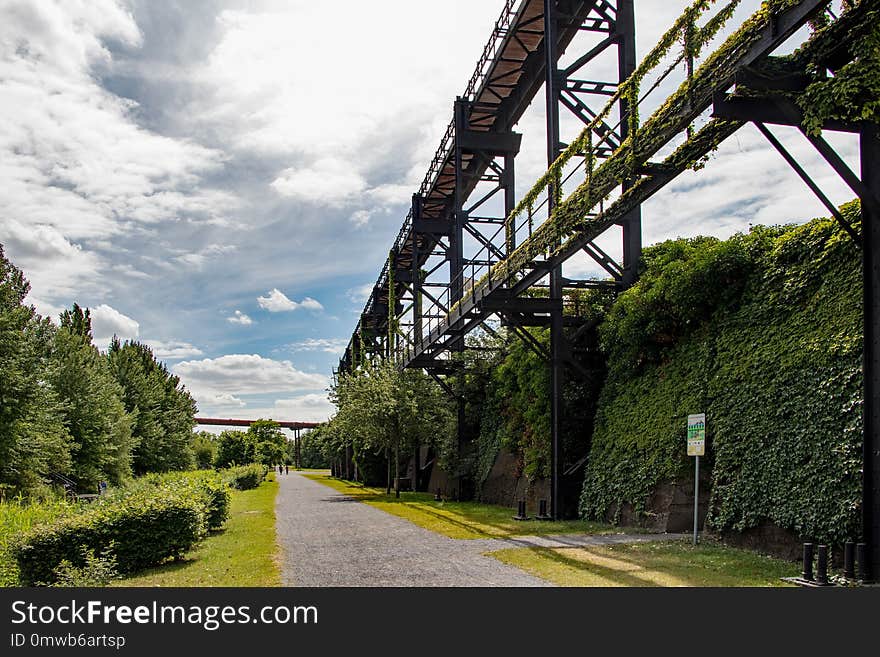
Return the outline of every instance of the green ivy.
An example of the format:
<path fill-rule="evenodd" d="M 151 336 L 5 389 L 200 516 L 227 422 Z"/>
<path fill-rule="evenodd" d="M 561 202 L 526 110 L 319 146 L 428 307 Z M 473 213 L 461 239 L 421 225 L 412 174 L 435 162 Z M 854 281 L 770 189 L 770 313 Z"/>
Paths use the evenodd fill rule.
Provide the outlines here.
<path fill-rule="evenodd" d="M 857 537 L 860 498 L 861 436 L 861 273 L 857 249 L 832 219 L 818 219 L 799 227 L 757 228 L 723 242 L 704 238 L 671 241 L 646 250 L 646 270 L 639 284 L 618 299 L 601 329 L 610 371 L 599 402 L 591 453 L 581 500 L 581 513 L 588 517 L 613 517 L 625 503 L 642 512 L 658 484 L 688 478 L 691 465 L 684 451 L 686 414 L 703 411 L 707 413 L 709 449 L 705 463 L 711 472 L 712 490 L 708 523 L 715 529 L 740 531 L 769 522 L 808 538 L 835 543 Z M 851 203 L 841 209 L 850 222 L 859 225 L 859 204 Z"/>

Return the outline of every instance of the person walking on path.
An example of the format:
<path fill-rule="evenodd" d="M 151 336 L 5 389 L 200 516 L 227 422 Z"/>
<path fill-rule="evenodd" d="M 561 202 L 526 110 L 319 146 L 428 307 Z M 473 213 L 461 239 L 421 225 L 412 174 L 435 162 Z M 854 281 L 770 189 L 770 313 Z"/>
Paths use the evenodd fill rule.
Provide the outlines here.
<path fill-rule="evenodd" d="M 285 475 L 289 474 L 289 464 L 285 464 L 284 468 L 285 470 Z"/>

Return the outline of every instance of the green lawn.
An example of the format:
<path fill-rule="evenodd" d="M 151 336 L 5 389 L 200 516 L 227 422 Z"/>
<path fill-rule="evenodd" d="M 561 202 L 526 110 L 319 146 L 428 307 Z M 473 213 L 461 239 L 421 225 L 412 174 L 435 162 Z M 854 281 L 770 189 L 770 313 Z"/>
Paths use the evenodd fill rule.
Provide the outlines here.
<path fill-rule="evenodd" d="M 735 586 L 758 587 L 787 585 L 779 578 L 797 576 L 799 568 L 797 564 L 767 557 L 752 552 L 705 541 L 696 547 L 685 541 L 664 541 L 659 542 L 578 548 L 514 548 L 488 553 L 488 555 L 559 585 L 575 587 L 666 586 L 670 587 L 709 586 L 728 587 Z"/>
<path fill-rule="evenodd" d="M 523 522 L 512 520 L 515 510 L 507 507 L 470 502 L 435 501 L 431 493 L 402 492 L 399 500 L 392 494 L 387 496 L 384 489 L 366 487 L 330 477 L 323 473 L 303 473 L 306 477 L 335 489 L 360 501 L 410 521 L 417 525 L 455 539 L 471 539 L 504 537 L 522 535 L 536 535 L 578 533 L 602 534 L 621 533 L 635 530 L 579 520 L 554 522 L 527 521 Z"/>
<path fill-rule="evenodd" d="M 277 550 L 274 507 L 278 484 L 273 479 L 264 482 L 256 489 L 244 491 L 233 491 L 229 517 L 223 529 L 211 535 L 181 561 L 150 569 L 140 574 L 115 582 L 115 586 L 169 587 L 225 586 L 229 587 L 280 586 L 280 573 Z"/>

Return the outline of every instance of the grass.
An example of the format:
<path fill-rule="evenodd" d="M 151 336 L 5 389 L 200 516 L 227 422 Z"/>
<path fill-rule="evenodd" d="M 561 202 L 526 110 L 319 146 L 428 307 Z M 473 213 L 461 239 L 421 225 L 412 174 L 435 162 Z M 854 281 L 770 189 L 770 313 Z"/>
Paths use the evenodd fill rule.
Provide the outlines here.
<path fill-rule="evenodd" d="M 514 536 L 577 533 L 606 534 L 636 531 L 609 525 L 579 520 L 554 522 L 532 521 L 522 522 L 513 520 L 514 510 L 507 507 L 470 502 L 435 501 L 431 493 L 402 492 L 399 499 L 385 493 L 384 489 L 367 487 L 334 478 L 325 473 L 303 473 L 306 477 L 330 487 L 353 498 L 389 513 L 406 519 L 417 525 L 455 539 L 497 538 Z"/>
<path fill-rule="evenodd" d="M 18 567 L 11 555 L 10 550 L 13 539 L 39 524 L 52 521 L 77 512 L 81 506 L 62 499 L 27 502 L 21 499 L 0 503 L 0 586 L 16 586 L 18 582 Z"/>
<path fill-rule="evenodd" d="M 786 586 L 779 578 L 797 575 L 798 568 L 795 564 L 712 542 L 704 542 L 696 547 L 685 541 L 664 541 L 658 542 L 575 548 L 516 548 L 487 553 L 492 557 L 561 586 L 578 587 L 664 586 L 671 587 L 751 587 Z"/>
<path fill-rule="evenodd" d="M 280 569 L 277 556 L 274 507 L 278 483 L 271 477 L 255 489 L 244 491 L 233 491 L 229 516 L 224 529 L 211 535 L 181 561 L 157 567 L 115 582 L 114 586 L 172 587 L 222 586 L 227 587 L 280 586 Z"/>

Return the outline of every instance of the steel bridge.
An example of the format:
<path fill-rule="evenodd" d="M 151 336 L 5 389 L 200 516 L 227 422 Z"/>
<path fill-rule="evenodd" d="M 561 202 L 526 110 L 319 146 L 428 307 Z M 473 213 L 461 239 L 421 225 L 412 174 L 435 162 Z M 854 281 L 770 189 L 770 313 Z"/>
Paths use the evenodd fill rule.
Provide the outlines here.
<path fill-rule="evenodd" d="M 698 63 L 699 45 L 709 42 L 731 18 L 740 1 L 694 3 L 639 65 L 636 58 L 634 0 L 507 0 L 464 94 L 455 100 L 453 115 L 338 366 L 341 374 L 356 369 L 367 359 L 394 359 L 402 367 L 423 368 L 452 393 L 446 379 L 458 372 L 455 354 L 466 350 L 465 336 L 478 329 L 492 332 L 499 322 L 547 361 L 550 371 L 551 440 L 551 516 L 560 517 L 560 476 L 565 467 L 559 432 L 563 375 L 585 376 L 572 354 L 572 342 L 588 327 L 563 311 L 567 290 L 593 288 L 623 289 L 635 282 L 641 253 L 641 204 L 683 172 L 698 165 L 716 146 L 751 121 L 860 245 L 865 275 L 863 536 L 875 575 L 880 575 L 880 389 L 880 264 L 872 257 L 880 245 L 880 146 L 876 124 L 830 122 L 823 128 L 859 134 L 862 170 L 857 176 L 821 136 L 803 134 L 862 202 L 864 235 L 857 235 L 814 181 L 767 127 L 767 123 L 800 127 L 804 118 L 794 98 L 811 82 L 807 66 L 832 73 L 851 60 L 846 43 L 869 27 L 866 17 L 880 0 L 862 0 L 838 16 L 826 0 L 769 0 L 718 48 Z M 545 98 L 548 171 L 522 200 L 515 199 L 514 164 L 522 139 L 513 129 L 542 87 Z M 793 58 L 774 55 L 793 34 L 823 13 L 831 26 L 811 36 Z M 563 276 L 562 264 L 585 253 L 607 276 L 607 280 L 574 280 Z M 567 114 L 583 123 L 583 132 L 569 143 L 562 143 L 560 125 Z M 682 69 L 687 77 L 675 93 L 655 99 L 670 73 Z M 550 327 L 549 350 L 525 329 L 531 326 Z M 682 54 L 670 57 L 671 45 L 683 38 Z M 640 108 L 660 107 L 640 123 Z M 606 248 L 612 238 L 620 248 Z M 459 423 L 464 413 L 459 399 Z"/>
<path fill-rule="evenodd" d="M 301 431 L 313 429 L 319 426 L 319 423 L 312 422 L 292 421 L 274 421 L 279 427 L 291 430 L 294 435 L 294 466 L 298 469 L 301 465 Z M 248 427 L 255 423 L 255 420 L 232 419 L 208 418 L 202 418 L 196 417 L 195 421 L 198 426 L 219 426 L 242 427 Z"/>

